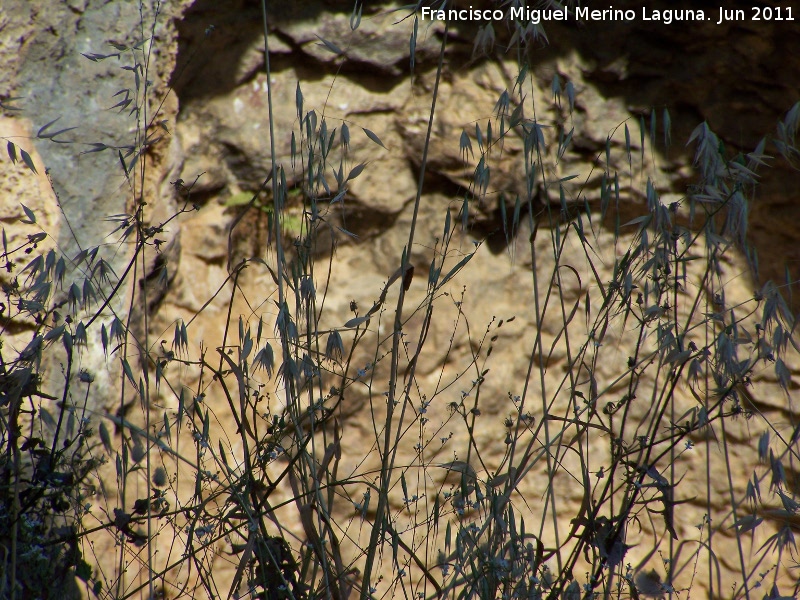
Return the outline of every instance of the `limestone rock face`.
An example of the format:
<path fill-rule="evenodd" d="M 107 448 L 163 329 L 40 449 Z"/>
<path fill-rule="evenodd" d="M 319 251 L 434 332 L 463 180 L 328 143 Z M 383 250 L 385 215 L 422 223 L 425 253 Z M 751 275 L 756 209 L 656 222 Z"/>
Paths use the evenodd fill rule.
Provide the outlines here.
<path fill-rule="evenodd" d="M 335 137 L 325 153 L 348 158 L 323 174 L 331 191 L 318 204 L 323 223 L 313 250 L 315 296 L 325 299 L 317 328 L 342 331 L 346 354 L 356 335 L 345 323 L 368 312 L 401 262 L 412 220 L 417 229 L 408 257 L 416 269 L 405 298 L 406 366 L 424 340 L 416 365 L 415 411 L 424 403 L 428 430 L 403 434 L 396 464 L 420 465 L 420 444 L 425 445 L 425 464 L 446 463 L 481 448 L 478 476 L 486 482 L 507 459 L 508 418 L 519 413 L 516 397 L 524 397 L 530 424 L 553 415 L 566 420 L 576 397 L 563 389 L 573 372 L 584 386 L 590 375 L 622 400 L 626 389 L 615 383 L 638 348 L 624 327 L 609 331 L 603 361 L 577 367 L 565 346 L 561 307 L 537 325 L 533 299 L 543 302 L 549 288 L 554 265 L 554 230 L 541 215 L 565 210 L 594 216 L 593 258 L 578 244 L 564 245 L 558 289 L 567 311 L 580 304 L 595 280 L 612 281 L 615 261 L 636 236 L 614 239 L 614 219 L 600 217 L 604 173 L 618 174 L 622 189 L 618 210 L 622 223 L 643 214 L 649 177 L 666 205 L 683 200 L 696 180 L 692 148 L 684 145 L 695 126 L 706 120 L 730 154 L 751 152 L 796 101 L 800 82 L 800 38 L 786 22 L 717 22 L 676 24 L 648 23 L 544 24 L 547 40 L 530 38 L 530 73 L 520 87 L 516 57 L 503 51 L 511 36 L 496 23 L 494 49 L 474 49 L 480 23 L 419 22 L 413 71 L 409 43 L 415 25 L 406 8 L 374 3 L 364 7 L 358 28 L 351 30 L 352 2 L 305 0 L 269 4 L 271 81 L 267 81 L 259 2 L 196 0 L 145 3 L 145 30 L 154 47 L 146 74 L 121 68 L 142 36 L 140 8 L 134 2 L 12 2 L 0 13 L 0 99 L 19 95 L 22 112 L 0 116 L 0 133 L 31 153 L 40 175 L 0 160 L 0 217 L 11 241 L 22 235 L 20 201 L 38 212 L 40 225 L 67 254 L 100 245 L 117 275 L 127 270 L 133 241 L 120 239 L 130 215 L 141 208 L 148 224 L 159 228 L 133 283 L 110 301 L 103 320 L 128 318 L 141 347 L 154 351 L 169 346 L 177 322 L 187 324 L 190 356 L 196 359 L 202 344 L 212 364 L 221 360 L 213 349 L 235 345 L 239 316 L 255 331 L 261 318 L 279 356 L 273 327 L 279 311 L 274 268 L 277 250 L 272 224 L 272 162 L 281 165 L 288 189 L 280 249 L 299 262 L 306 167 L 297 109 L 298 81 L 303 104 Z M 729 475 L 740 498 L 759 463 L 754 448 L 765 427 L 741 419 L 721 430 L 690 438 L 710 454 L 684 452 L 675 463 L 687 491 L 672 524 L 678 539 L 696 541 L 706 519 L 730 519 Z M 784 281 L 784 265 L 796 279 L 799 255 L 797 167 L 777 158 L 755 190 L 746 238 L 758 252 L 759 280 L 750 276 L 744 255 L 729 251 L 723 264 L 727 302 L 746 302 L 768 280 Z M 394 284 L 350 360 L 362 376 L 336 407 L 344 444 L 339 471 L 347 476 L 381 468 L 373 422 L 385 413 L 389 365 L 384 355 L 400 285 Z M 203 399 L 209 376 L 191 367 L 176 390 L 162 384 L 149 402 L 153 418 L 176 414 L 182 388 L 203 412 L 211 410 L 214 435 L 235 434 L 237 425 L 219 388 Z M 499 141 L 497 104 L 508 93 L 507 124 L 524 97 L 522 117 L 542 124 L 542 141 L 558 147 L 557 125 L 573 130 L 572 147 L 560 157 L 548 152 L 535 185 L 528 185 L 524 136 L 513 131 Z M 747 397 L 748 405 L 789 438 L 798 418 L 773 369 L 764 369 Z M 87 351 L 86 367 L 105 376 L 103 391 L 89 400 L 97 413 L 120 414 L 119 362 L 107 359 L 95 336 Z M 547 503 L 547 461 L 542 459 L 520 484 L 521 510 L 535 513 Z M 729 526 L 716 534 L 723 591 L 741 579 L 735 536 Z M 563 474 L 551 481 L 565 532 L 584 499 L 581 486 Z M 475 255 L 438 298 L 430 324 L 426 319 L 427 281 L 438 260 L 441 277 L 473 251 Z M 645 518 L 626 559 L 637 571 L 664 566 L 649 553 L 654 529 Z M 639 124 L 656 116 L 655 138 L 665 140 L 664 108 L 672 121 L 670 148 L 642 152 Z M 284 407 L 280 377 L 262 375 L 270 392 L 261 412 L 279 416 Z M 447 42 L 424 175 L 421 171 L 442 40 Z M 435 490 L 460 485 L 445 468 L 412 475 Z M 483 194 L 474 180 L 490 122 L 495 136 L 485 164 L 491 171 Z M 609 440 L 591 438 L 585 449 L 597 474 L 609 457 Z M 366 485 L 336 506 L 335 519 L 348 524 Z M 653 398 L 629 400 L 632 422 L 647 423 Z M 67 145 L 35 134 L 43 125 L 57 118 Z M 698 400 L 679 388 L 676 411 L 695 414 Z M 138 135 L 152 140 L 134 165 L 127 151 Z M 221 540 L 216 568 L 232 582 L 237 563 L 226 562 Z M 453 235 L 444 264 L 439 256 L 448 212 Z M 14 343 L 25 344 L 36 323 L 17 322 Z M 561 451 L 565 474 L 582 470 L 576 454 Z M 466 230 L 460 230 L 465 194 L 482 196 L 471 204 Z M 797 389 L 797 359 L 787 358 L 789 389 Z M 176 498 L 194 488 L 194 474 L 182 474 Z M 765 506 L 761 516 L 780 528 L 779 507 Z M 364 545 L 370 528 L 354 525 L 347 535 Z M 535 391 L 525 385 L 530 368 L 542 372 Z M 399 490 L 390 497 L 392 512 L 407 507 Z M 346 180 L 347 194 L 337 198 L 336 168 Z M 275 491 L 275 506 L 293 491 L 285 484 Z M 233 269 L 243 258 L 255 260 L 234 279 Z M 324 396 L 337 379 L 331 375 L 314 394 Z M 633 141 L 632 160 L 625 155 L 624 127 Z M 521 197 L 519 225 L 506 227 Z M 532 230 L 528 197 L 541 220 Z M 543 529 L 545 545 L 555 544 L 553 529 Z M 419 212 L 413 212 L 420 179 L 423 185 Z M 135 106 L 149 127 L 136 129 Z M 130 389 L 121 404 L 139 407 Z M 640 389 L 655 389 L 658 382 L 645 378 Z M 567 192 L 562 203 L 557 182 L 563 178 Z M 704 501 L 709 478 L 714 505 Z M 294 515 L 289 529 L 303 537 Z M 271 141 L 269 89 L 275 130 Z"/>

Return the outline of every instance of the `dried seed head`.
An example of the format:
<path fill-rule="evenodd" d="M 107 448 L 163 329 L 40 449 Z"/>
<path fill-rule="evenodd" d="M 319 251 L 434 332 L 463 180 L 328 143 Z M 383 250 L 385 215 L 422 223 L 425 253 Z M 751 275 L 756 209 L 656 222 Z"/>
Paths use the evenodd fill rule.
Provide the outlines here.
<path fill-rule="evenodd" d="M 255 370 L 262 368 L 267 371 L 267 376 L 271 378 L 274 370 L 274 354 L 271 345 L 267 342 L 263 348 L 258 352 L 255 358 Z"/>
<path fill-rule="evenodd" d="M 339 361 L 342 359 L 344 350 L 343 342 L 341 336 L 337 330 L 332 330 L 328 337 L 326 345 L 325 358 L 330 360 Z"/>

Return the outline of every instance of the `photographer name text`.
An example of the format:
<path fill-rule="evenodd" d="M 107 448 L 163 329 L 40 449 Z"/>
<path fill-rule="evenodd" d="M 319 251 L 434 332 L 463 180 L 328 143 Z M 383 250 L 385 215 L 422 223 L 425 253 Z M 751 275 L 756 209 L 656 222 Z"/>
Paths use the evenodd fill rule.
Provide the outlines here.
<path fill-rule="evenodd" d="M 639 12 L 632 9 L 613 9 L 593 10 L 586 7 L 577 7 L 570 11 L 563 9 L 532 9 L 525 7 L 511 8 L 506 11 L 499 9 L 476 9 L 472 8 L 439 10 L 428 7 L 422 7 L 421 20 L 442 21 L 501 21 L 507 19 L 524 22 L 529 21 L 535 25 L 543 22 L 558 21 L 601 22 L 630 22 L 634 21 L 657 22 L 668 25 L 673 23 L 694 22 L 712 22 L 718 25 L 729 22 L 744 21 L 795 21 L 791 7 L 776 7 L 754 6 L 749 9 L 728 9 L 721 7 L 715 10 L 687 9 L 654 9 L 642 8 Z"/>

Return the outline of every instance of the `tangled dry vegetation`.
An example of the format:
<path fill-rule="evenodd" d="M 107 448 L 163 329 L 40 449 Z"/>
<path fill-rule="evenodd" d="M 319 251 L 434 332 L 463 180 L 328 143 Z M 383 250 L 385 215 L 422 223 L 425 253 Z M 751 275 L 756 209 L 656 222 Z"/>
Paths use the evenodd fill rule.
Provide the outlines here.
<path fill-rule="evenodd" d="M 291 164 L 264 165 L 264 184 L 251 196 L 233 202 L 262 212 L 272 237 L 267 254 L 231 258 L 223 287 L 207 291 L 208 300 L 227 298 L 221 345 L 205 347 L 189 320 L 175 320 L 171 342 L 153 339 L 146 325 L 152 286 L 136 283 L 158 258 L 164 230 L 194 210 L 193 182 L 173 182 L 182 207 L 166 220 L 153 222 L 146 189 L 149 147 L 170 128 L 158 126 L 158 108 L 147 84 L 154 41 L 149 37 L 86 57 L 91 61 L 116 61 L 132 78 L 117 108 L 136 133 L 127 147 L 91 140 L 88 152 L 116 153 L 132 200 L 128 214 L 97 216 L 97 227 L 108 227 L 108 243 L 67 255 L 23 204 L 20 209 L 28 237 L 3 237 L 2 338 L 28 327 L 24 345 L 4 342 L 0 351 L 0 435 L 2 440 L 0 500 L 1 597 L 59 597 L 69 589 L 101 598 L 157 597 L 350 598 L 600 598 L 689 597 L 696 588 L 716 598 L 787 597 L 796 592 L 794 530 L 799 507 L 794 477 L 799 424 L 766 421 L 752 392 L 755 378 L 768 371 L 781 384 L 789 407 L 792 378 L 786 355 L 797 350 L 787 283 L 768 282 L 749 298 L 730 297 L 725 286 L 735 264 L 758 270 L 746 236 L 748 209 L 773 150 L 795 161 L 799 103 L 779 122 L 777 135 L 745 153 L 730 153 L 705 123 L 687 140 L 694 149 L 695 183 L 678 199 L 665 203 L 651 174 L 671 133 L 668 110 L 621 122 L 593 163 L 593 175 L 602 179 L 600 198 L 587 198 L 576 175 L 553 179 L 551 167 L 572 151 L 575 89 L 556 78 L 551 107 L 534 106 L 526 48 L 541 32 L 516 22 L 510 46 L 520 52 L 515 84 L 501 94 L 489 118 L 466 125 L 459 144 L 471 182 L 442 213 L 429 264 L 411 264 L 410 249 L 431 241 L 418 239 L 418 208 L 426 200 L 425 175 L 448 36 L 442 38 L 407 245 L 394 259 L 396 269 L 365 305 L 352 302 L 348 321 L 333 324 L 326 316 L 330 268 L 337 255 L 317 252 L 317 239 L 352 236 L 340 220 L 350 184 L 373 165 L 354 161 L 350 146 L 356 135 L 380 149 L 383 140 L 367 127 L 328 120 L 319 108 L 308 110 L 298 81 L 294 123 L 274 122 L 269 104 L 271 156 L 277 136 L 291 137 Z M 461 279 L 485 248 L 470 235 L 476 207 L 498 202 L 504 239 L 512 240 L 530 292 L 520 310 L 534 315 L 537 333 L 519 351 L 528 357 L 527 378 L 493 385 L 507 386 L 507 415 L 483 415 L 480 401 L 496 370 L 491 354 L 514 315 L 471 323 L 465 309 L 481 297 L 468 294 Z M 753 449 L 756 468 L 744 490 L 733 485 L 729 438 L 763 431 Z M 527 193 L 501 198 L 490 180 L 494 161 L 523 160 Z M 716 504 L 721 493 L 731 508 L 721 521 L 704 518 L 687 538 L 682 504 Z M 469 360 L 421 378 L 416 368 L 427 355 L 446 357 L 462 342 L 471 347 Z M 265 275 L 273 292 L 268 300 L 243 297 L 238 282 L 250 270 Z M 8 156 L 33 178 L 43 177 L 22 141 L 7 139 Z M 362 398 L 372 417 L 368 432 L 347 425 L 350 397 Z M 505 440 L 488 448 L 483 423 L 501 417 Z M 96 412 L 91 398 L 113 392 L 121 399 L 117 412 Z M 623 221 L 619 207 L 621 196 L 640 197 L 640 214 Z M 449 347 L 432 347 L 426 341 L 433 325 L 451 330 Z M 67 130 L 49 122 L 36 137 L 58 143 Z M 103 353 L 103 373 L 82 367 L 84 355 Z M 554 381 L 547 365 L 558 352 L 567 362 Z M 494 34 L 485 28 L 476 41 L 476 52 L 488 51 Z M 348 52 L 333 40 L 320 40 L 344 64 Z M 108 256 L 123 251 L 126 269 L 114 273 Z M 412 64 L 418 29 L 417 14 L 410 9 Z M 580 512 L 565 515 L 566 495 L 580 498 Z M 581 265 L 563 260 L 567 248 L 581 248 Z M 357 1 L 349 25 L 356 32 L 363 14 Z M 232 431 L 217 426 L 222 413 L 236 422 Z M 537 122 L 536 111 L 560 115 L 554 122 Z M 722 587 L 722 571 L 736 574 L 732 588 Z M 169 275 L 165 264 L 153 286 L 165 285 Z M 232 312 L 242 299 L 252 308 L 246 315 Z M 303 208 L 285 217 L 288 197 Z M 503 155 L 504 144 L 519 144 L 521 153 Z M 455 435 L 463 441 L 455 453 L 448 444 Z"/>

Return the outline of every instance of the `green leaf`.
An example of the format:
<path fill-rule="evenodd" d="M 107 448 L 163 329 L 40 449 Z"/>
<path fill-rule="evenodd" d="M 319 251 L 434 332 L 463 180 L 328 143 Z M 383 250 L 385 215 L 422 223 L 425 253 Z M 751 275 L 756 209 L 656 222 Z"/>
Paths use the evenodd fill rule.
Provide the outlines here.
<path fill-rule="evenodd" d="M 336 227 L 337 229 L 349 237 L 350 237 L 354 239 L 358 239 L 357 235 L 341 227 L 337 226 Z"/>
<path fill-rule="evenodd" d="M 17 159 L 16 150 L 16 146 L 10 141 L 8 141 L 7 145 L 7 149 L 8 155 L 11 160 L 13 164 L 16 164 Z"/>
<path fill-rule="evenodd" d="M 81 155 L 90 153 L 99 152 L 111 147 L 103 143 L 96 142 L 94 143 L 89 143 L 88 145 L 92 146 L 92 149 L 84 151 L 80 153 Z"/>
<path fill-rule="evenodd" d="M 12 102 L 23 99 L 23 97 L 10 97 L 0 101 L 0 108 L 9 111 L 20 111 L 23 109 L 11 106 Z"/>
<path fill-rule="evenodd" d="M 349 181 L 354 179 L 359 176 L 365 167 L 367 163 L 361 163 L 353 168 L 349 173 L 345 181 Z"/>
<path fill-rule="evenodd" d="M 58 121 L 62 117 L 58 117 L 51 121 L 40 128 L 37 133 L 37 137 L 43 139 L 50 139 L 57 142 L 54 138 L 59 135 L 66 132 L 78 128 L 76 127 L 71 127 L 59 130 L 55 132 L 51 133 L 45 133 L 46 130 L 52 125 Z"/>
<path fill-rule="evenodd" d="M 24 212 L 27 217 L 27 220 L 22 220 L 23 223 L 28 224 L 36 224 L 36 219 L 35 214 L 27 207 L 23 204 L 21 204 Z"/>
<path fill-rule="evenodd" d="M 627 123 L 626 123 L 624 127 L 625 142 L 626 152 L 628 157 L 629 165 L 631 161 L 631 141 L 629 129 Z"/>
<path fill-rule="evenodd" d="M 642 223 L 649 223 L 652 218 L 651 213 L 646 215 L 642 215 L 631 220 L 625 223 L 622 227 L 625 227 Z"/>
<path fill-rule="evenodd" d="M 249 203 L 253 198 L 253 192 L 243 191 L 233 195 L 226 200 L 224 206 L 228 207 L 241 206 Z"/>
<path fill-rule="evenodd" d="M 439 285 L 440 288 L 444 285 L 462 269 L 471 259 L 475 254 L 474 252 L 464 257 L 458 264 L 451 269 L 443 279 Z"/>
<path fill-rule="evenodd" d="M 569 104 L 570 113 L 574 113 L 575 99 L 575 91 L 573 83 L 570 80 L 565 87 L 565 92 L 566 92 Z"/>
<path fill-rule="evenodd" d="M 562 131 L 561 139 L 559 141 L 558 155 L 559 159 L 563 158 L 564 154 L 570 145 L 574 134 L 574 127 L 564 136 Z"/>
<path fill-rule="evenodd" d="M 551 85 L 551 90 L 553 94 L 554 101 L 557 103 L 560 103 L 560 98 L 562 89 L 560 79 L 558 74 L 556 73 L 553 78 Z"/>
<path fill-rule="evenodd" d="M 107 328 L 106 328 L 105 324 L 102 324 L 101 329 L 101 340 L 105 355 L 107 356 L 109 340 Z"/>
<path fill-rule="evenodd" d="M 428 282 L 429 286 L 435 287 L 439 277 L 441 270 L 436 268 L 436 258 L 434 257 L 431 261 L 429 268 L 429 273 Z"/>
<path fill-rule="evenodd" d="M 368 315 L 360 317 L 356 317 L 347 321 L 344 325 L 345 328 L 352 328 L 357 327 L 369 320 L 372 316 L 368 314 Z"/>
<path fill-rule="evenodd" d="M 468 151 L 474 158 L 474 153 L 472 147 L 471 141 L 466 131 L 467 130 L 462 130 L 459 145 L 464 160 L 466 160 L 466 155 Z"/>
<path fill-rule="evenodd" d="M 640 128 L 640 135 L 641 155 L 640 160 L 642 161 L 644 160 L 645 144 L 645 126 L 644 117 L 640 116 L 639 126 Z"/>
<path fill-rule="evenodd" d="M 221 461 L 227 468 L 228 464 L 227 458 L 223 444 L 221 439 L 219 440 L 218 441 L 218 445 Z"/>
<path fill-rule="evenodd" d="M 350 17 L 350 25 L 351 31 L 355 31 L 360 25 L 363 8 L 363 4 L 356 3 Z"/>
<path fill-rule="evenodd" d="M 362 128 L 365 134 L 374 142 L 385 149 L 386 149 L 386 147 L 380 139 L 375 133 L 368 129 L 364 128 Z"/>
<path fill-rule="evenodd" d="M 123 370 L 126 376 L 134 388 L 139 389 L 133 375 L 132 371 L 127 359 L 121 359 Z"/>
<path fill-rule="evenodd" d="M 32 159 L 30 155 L 24 150 L 20 149 L 20 154 L 22 160 L 25 164 L 33 173 L 38 174 Z"/>
<path fill-rule="evenodd" d="M 513 128 L 523 121 L 523 115 L 524 105 L 521 101 L 517 107 L 516 107 L 509 120 L 509 127 Z"/>
<path fill-rule="evenodd" d="M 336 44 L 317 35 L 317 37 L 327 49 L 338 56 L 345 54 Z"/>
<path fill-rule="evenodd" d="M 127 178 L 129 174 L 129 171 L 124 159 L 124 158 L 120 150 L 118 150 L 118 158 L 126 177 Z"/>
<path fill-rule="evenodd" d="M 416 51 L 416 43 L 418 31 L 418 18 L 415 16 L 414 18 L 413 29 L 409 42 L 410 68 L 411 75 L 413 79 L 415 65 Z"/>
<path fill-rule="evenodd" d="M 754 515 L 744 515 L 728 528 L 730 529 L 737 528 L 739 535 L 756 529 L 764 520 Z"/>
<path fill-rule="evenodd" d="M 521 87 L 525 80 L 527 76 L 529 66 L 526 61 L 520 70 L 516 80 L 515 88 L 523 89 Z"/>

